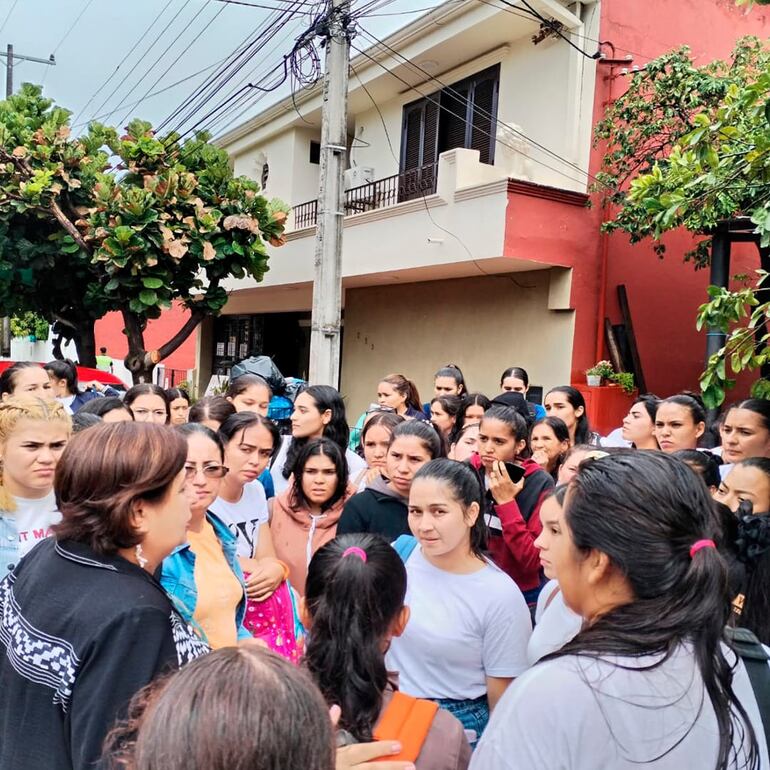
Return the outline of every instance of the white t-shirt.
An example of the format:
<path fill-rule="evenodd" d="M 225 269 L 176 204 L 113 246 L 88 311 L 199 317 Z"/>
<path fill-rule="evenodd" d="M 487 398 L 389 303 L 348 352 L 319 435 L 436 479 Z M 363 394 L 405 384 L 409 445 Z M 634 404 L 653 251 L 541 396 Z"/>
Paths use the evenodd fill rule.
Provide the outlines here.
<path fill-rule="evenodd" d="M 719 736 L 716 718 L 690 648 L 682 645 L 665 663 L 648 671 L 629 670 L 655 662 L 653 656 L 609 658 L 597 661 L 572 655 L 538 664 L 511 685 L 498 704 L 471 763 L 471 770 L 594 770 L 601 768 L 616 770 L 673 770 L 714 768 L 716 764 Z M 736 695 L 748 713 L 760 747 L 760 770 L 768 767 L 767 747 L 758 707 L 744 666 L 740 661 L 732 684 Z M 745 759 L 745 748 L 739 745 L 739 758 Z M 725 649 L 731 663 L 736 658 Z M 745 768 L 745 760 L 735 768 Z"/>
<path fill-rule="evenodd" d="M 56 505 L 55 495 L 53 490 L 43 498 L 35 499 L 30 499 L 14 497 L 16 509 L 11 515 L 15 518 L 18 535 L 18 551 L 21 558 L 39 542 L 52 534 L 51 527 L 61 521 L 61 516 Z"/>
<path fill-rule="evenodd" d="M 472 574 L 451 574 L 429 564 L 418 545 L 406 561 L 407 591 L 405 603 L 412 611 L 403 636 L 393 639 L 386 660 L 387 668 L 400 673 L 399 687 L 407 694 L 423 698 L 475 699 L 487 693 L 485 676 L 506 678 L 520 676 L 527 668 L 526 646 L 531 632 L 530 614 L 521 592 L 510 577 L 491 564 Z"/>
<path fill-rule="evenodd" d="M 535 626 L 527 647 L 528 662 L 532 665 L 545 656 L 560 649 L 569 641 L 575 637 L 582 627 L 582 618 L 566 606 L 563 595 L 556 580 L 551 580 L 540 592 L 536 608 L 535 621 Z"/>
<path fill-rule="evenodd" d="M 283 477 L 283 472 L 289 447 L 292 440 L 292 436 L 283 436 L 281 446 L 270 471 L 273 479 L 276 497 L 281 494 L 289 487 L 289 480 Z M 345 455 L 347 462 L 349 478 L 353 482 L 367 466 L 365 460 L 347 448 Z"/>
<path fill-rule="evenodd" d="M 228 502 L 219 497 L 210 505 L 210 510 L 220 518 L 237 538 L 237 555 L 248 558 L 253 557 L 258 544 L 259 534 L 259 527 L 269 521 L 269 516 L 266 497 L 264 488 L 259 481 L 255 480 L 244 485 L 242 498 L 236 503 Z"/>

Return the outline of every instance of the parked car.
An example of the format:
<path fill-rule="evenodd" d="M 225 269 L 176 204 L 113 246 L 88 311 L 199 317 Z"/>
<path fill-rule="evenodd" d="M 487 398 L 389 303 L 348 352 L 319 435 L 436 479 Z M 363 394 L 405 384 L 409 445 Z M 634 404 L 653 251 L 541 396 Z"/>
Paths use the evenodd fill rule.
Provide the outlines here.
<path fill-rule="evenodd" d="M 76 366 L 77 371 L 78 381 L 83 386 L 91 382 L 96 381 L 104 385 L 108 385 L 118 391 L 125 392 L 130 386 L 123 382 L 120 378 L 109 372 L 94 368 L 81 366 Z M 0 374 L 16 362 L 9 360 L 0 360 Z"/>

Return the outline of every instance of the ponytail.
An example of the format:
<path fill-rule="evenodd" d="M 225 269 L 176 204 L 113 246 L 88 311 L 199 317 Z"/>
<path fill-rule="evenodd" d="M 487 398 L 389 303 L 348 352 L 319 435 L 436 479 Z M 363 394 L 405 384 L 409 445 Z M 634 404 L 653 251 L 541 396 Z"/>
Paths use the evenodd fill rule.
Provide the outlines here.
<path fill-rule="evenodd" d="M 422 412 L 422 406 L 420 397 L 416 384 L 401 374 L 390 374 L 381 379 L 380 382 L 387 382 L 401 395 L 406 399 L 406 406 L 418 411 Z"/>
<path fill-rule="evenodd" d="M 304 661 L 329 706 L 337 704 L 341 708 L 340 727 L 348 731 L 360 742 L 372 741 L 372 729 L 380 716 L 384 692 L 388 685 L 383 646 L 404 603 L 406 591 L 406 569 L 396 551 L 381 537 L 368 534 L 340 535 L 317 551 L 308 568 L 305 601 L 312 625 Z"/>

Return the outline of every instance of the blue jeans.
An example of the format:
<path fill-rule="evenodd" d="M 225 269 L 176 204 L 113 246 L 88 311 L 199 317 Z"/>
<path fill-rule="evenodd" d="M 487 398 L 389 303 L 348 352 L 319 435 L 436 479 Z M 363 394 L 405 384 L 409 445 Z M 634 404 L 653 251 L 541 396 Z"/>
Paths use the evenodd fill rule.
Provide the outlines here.
<path fill-rule="evenodd" d="M 466 731 L 473 731 L 476 735 L 476 739 L 470 742 L 473 749 L 488 724 L 490 714 L 487 696 L 485 695 L 475 699 L 456 700 L 450 699 L 431 699 L 444 709 L 453 714 L 461 723 Z"/>

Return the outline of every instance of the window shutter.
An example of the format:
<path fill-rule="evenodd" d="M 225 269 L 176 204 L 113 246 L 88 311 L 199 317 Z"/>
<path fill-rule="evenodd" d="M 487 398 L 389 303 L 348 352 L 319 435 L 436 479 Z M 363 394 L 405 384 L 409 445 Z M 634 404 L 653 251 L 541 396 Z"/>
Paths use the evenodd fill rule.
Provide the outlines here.
<path fill-rule="evenodd" d="M 490 164 L 494 162 L 496 104 L 497 100 L 497 79 L 485 79 L 475 84 L 473 91 L 473 112 L 470 148 L 480 151 L 480 162 Z"/>
<path fill-rule="evenodd" d="M 402 172 L 416 167 L 420 165 L 423 114 L 422 105 L 414 105 L 410 108 L 406 108 L 404 114 L 402 144 Z"/>
<path fill-rule="evenodd" d="M 441 107 L 439 151 L 443 152 L 457 148 L 467 147 L 467 122 L 469 95 L 470 91 L 468 85 L 461 84 L 441 92 Z"/>

